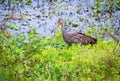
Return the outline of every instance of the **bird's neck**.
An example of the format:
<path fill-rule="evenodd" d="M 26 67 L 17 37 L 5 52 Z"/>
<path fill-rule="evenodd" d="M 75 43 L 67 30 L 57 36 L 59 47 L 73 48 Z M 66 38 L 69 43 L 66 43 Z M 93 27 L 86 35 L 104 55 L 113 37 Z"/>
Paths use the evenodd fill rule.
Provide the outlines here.
<path fill-rule="evenodd" d="M 65 34 L 67 34 L 67 31 L 65 30 L 64 23 L 61 24 L 62 30 L 63 37 Z"/>

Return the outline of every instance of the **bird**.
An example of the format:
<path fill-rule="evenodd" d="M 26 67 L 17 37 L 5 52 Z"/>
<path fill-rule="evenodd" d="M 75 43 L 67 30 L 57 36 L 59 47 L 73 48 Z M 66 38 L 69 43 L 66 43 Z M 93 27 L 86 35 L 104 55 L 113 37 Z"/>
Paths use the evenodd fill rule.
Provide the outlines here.
<path fill-rule="evenodd" d="M 83 34 L 84 33 L 78 32 L 70 33 L 65 30 L 64 24 L 64 20 L 60 18 L 59 18 L 55 24 L 54 30 L 61 25 L 62 35 L 63 38 L 66 43 L 70 46 L 71 44 L 75 44 L 80 43 L 82 45 L 86 45 L 91 44 L 92 45 L 97 43 L 97 39 L 87 35 Z"/>

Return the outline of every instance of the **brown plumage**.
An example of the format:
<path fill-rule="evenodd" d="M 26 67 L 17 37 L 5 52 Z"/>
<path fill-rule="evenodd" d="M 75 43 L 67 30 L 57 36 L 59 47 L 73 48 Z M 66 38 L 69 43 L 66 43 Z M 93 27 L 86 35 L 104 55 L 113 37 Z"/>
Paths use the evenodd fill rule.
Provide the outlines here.
<path fill-rule="evenodd" d="M 96 43 L 97 41 L 98 40 L 94 38 L 86 35 L 82 33 L 78 32 L 73 33 L 69 33 L 65 30 L 64 25 L 64 21 L 61 19 L 60 18 L 57 22 L 55 27 L 58 27 L 58 25 L 61 25 L 62 29 L 61 27 L 62 31 L 62 34 L 64 41 L 70 45 L 73 43 L 80 43 L 84 45 L 91 44 L 92 45 Z"/>

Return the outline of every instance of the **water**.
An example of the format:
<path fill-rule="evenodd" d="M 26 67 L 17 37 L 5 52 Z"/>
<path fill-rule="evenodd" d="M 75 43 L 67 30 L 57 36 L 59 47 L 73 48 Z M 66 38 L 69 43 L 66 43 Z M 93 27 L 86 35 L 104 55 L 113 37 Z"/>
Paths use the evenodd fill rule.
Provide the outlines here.
<path fill-rule="evenodd" d="M 20 25 L 21 28 L 18 30 L 16 30 L 12 29 L 11 31 L 15 33 L 23 33 L 27 34 L 31 29 L 31 27 L 34 28 L 32 27 L 36 28 L 36 33 L 40 34 L 44 36 L 50 36 L 54 34 L 50 31 L 52 31 L 55 24 L 58 19 L 61 18 L 65 20 L 66 21 L 67 29 L 70 32 L 80 31 L 84 33 L 88 30 L 95 28 L 97 28 L 99 29 L 95 31 L 98 32 L 100 28 L 104 27 L 110 30 L 112 28 L 114 31 L 112 32 L 116 33 L 119 37 L 120 36 L 120 32 L 114 32 L 115 31 L 117 31 L 120 27 L 120 11 L 118 10 L 114 12 L 112 12 L 112 16 L 108 13 L 107 12 L 101 15 L 100 18 L 101 19 L 96 19 L 94 12 L 93 8 L 95 1 L 96 0 L 64 0 L 66 1 L 59 0 L 55 3 L 46 2 L 46 1 L 39 0 L 39 7 L 37 1 L 38 0 L 32 0 L 32 5 L 28 6 L 29 5 L 26 5 L 22 7 L 15 5 L 10 6 L 15 8 L 14 14 L 17 14 L 18 18 L 21 14 L 25 16 L 24 20 L 23 21 L 15 20 L 9 20 L 5 22 L 9 23 L 7 22 L 14 23 Z M 5 16 L 3 15 L 7 14 L 11 14 L 12 12 L 12 11 L 7 9 L 10 8 L 5 4 L 1 4 L 0 7 L 0 24 L 2 24 L 4 23 L 3 20 Z M 74 22 L 78 24 L 78 26 L 77 27 L 73 27 L 73 25 L 69 22 Z M 41 17 L 36 17 L 39 16 Z M 98 15 L 97 13 L 96 15 Z"/>

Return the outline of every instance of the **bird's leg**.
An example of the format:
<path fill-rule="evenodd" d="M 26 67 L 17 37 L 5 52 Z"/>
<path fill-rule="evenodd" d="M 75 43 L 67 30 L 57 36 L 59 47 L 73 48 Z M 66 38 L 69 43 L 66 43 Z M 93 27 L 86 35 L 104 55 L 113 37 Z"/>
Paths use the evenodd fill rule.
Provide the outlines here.
<path fill-rule="evenodd" d="M 68 44 L 67 49 L 72 45 L 70 44 Z"/>

